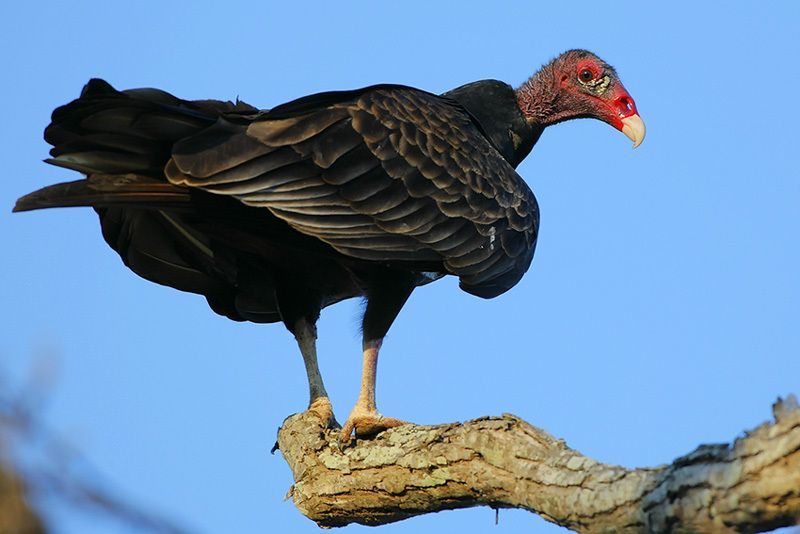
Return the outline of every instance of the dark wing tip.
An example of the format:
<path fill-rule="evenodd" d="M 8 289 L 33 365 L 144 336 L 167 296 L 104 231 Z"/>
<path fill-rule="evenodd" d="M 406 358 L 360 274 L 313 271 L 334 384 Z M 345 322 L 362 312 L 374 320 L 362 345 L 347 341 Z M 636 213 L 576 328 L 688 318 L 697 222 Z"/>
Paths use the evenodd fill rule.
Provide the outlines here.
<path fill-rule="evenodd" d="M 85 190 L 86 180 L 76 180 L 78 181 L 55 184 L 44 187 L 21 197 L 17 200 L 13 209 L 12 213 L 22 212 L 54 207 L 69 206 L 69 203 L 64 204 L 63 199 L 66 198 L 68 193 L 73 193 L 78 189 Z"/>
<path fill-rule="evenodd" d="M 40 203 L 40 195 L 37 195 L 38 192 L 34 192 L 23 196 L 18 199 L 12 209 L 12 213 L 17 213 L 21 212 L 30 211 L 43 207 L 39 205 Z"/>

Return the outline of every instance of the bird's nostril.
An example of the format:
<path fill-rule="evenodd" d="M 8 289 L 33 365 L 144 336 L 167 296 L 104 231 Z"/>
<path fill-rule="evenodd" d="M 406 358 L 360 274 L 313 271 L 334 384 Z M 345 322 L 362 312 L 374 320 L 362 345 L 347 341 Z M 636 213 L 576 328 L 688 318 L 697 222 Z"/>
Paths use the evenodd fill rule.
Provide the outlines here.
<path fill-rule="evenodd" d="M 632 100 L 626 96 L 622 96 L 617 101 L 617 106 L 620 116 L 624 117 L 630 115 L 634 110 L 634 105 Z"/>

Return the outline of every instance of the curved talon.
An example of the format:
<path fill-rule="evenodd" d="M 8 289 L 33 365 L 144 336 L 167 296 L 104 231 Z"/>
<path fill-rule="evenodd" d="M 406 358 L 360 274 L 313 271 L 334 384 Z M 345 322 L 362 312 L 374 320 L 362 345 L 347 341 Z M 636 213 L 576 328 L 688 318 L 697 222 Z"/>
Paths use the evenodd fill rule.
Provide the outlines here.
<path fill-rule="evenodd" d="M 337 440 L 337 444 L 340 450 L 346 445 L 350 444 L 351 440 L 351 436 L 354 429 L 354 424 L 349 418 L 345 424 L 340 431 L 339 436 Z"/>

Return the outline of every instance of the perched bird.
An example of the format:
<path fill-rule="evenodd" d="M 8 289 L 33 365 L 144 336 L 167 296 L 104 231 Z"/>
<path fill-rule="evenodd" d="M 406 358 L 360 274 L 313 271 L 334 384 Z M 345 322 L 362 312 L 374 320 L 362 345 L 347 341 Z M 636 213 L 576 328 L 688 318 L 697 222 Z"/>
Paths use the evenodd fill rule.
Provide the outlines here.
<path fill-rule="evenodd" d="M 388 84 L 312 95 L 262 111 L 242 102 L 186 101 L 154 88 L 118 91 L 100 79 L 89 80 L 78 99 L 56 109 L 44 135 L 52 147 L 49 163 L 84 173 L 85 179 L 46 187 L 19 199 L 14 211 L 64 206 L 92 206 L 99 215 L 103 236 L 131 270 L 152 282 L 203 295 L 214 311 L 233 320 L 266 323 L 282 321 L 297 340 L 307 370 L 311 409 L 332 427 L 336 423 L 317 363 L 315 325 L 322 308 L 350 297 L 364 297 L 362 383 L 358 400 L 341 430 L 341 441 L 348 442 L 353 432 L 364 437 L 404 422 L 379 415 L 374 397 L 378 355 L 384 337 L 413 289 L 448 274 L 458 276 L 463 291 L 488 299 L 510 290 L 526 272 L 534 255 L 539 221 L 538 205 L 532 191 L 515 171 L 547 126 L 573 118 L 594 117 L 622 131 L 638 147 L 646 132 L 633 101 L 612 67 L 587 50 L 571 50 L 553 59 L 517 89 L 497 80 L 476 81 L 440 95 L 405 86 Z"/>

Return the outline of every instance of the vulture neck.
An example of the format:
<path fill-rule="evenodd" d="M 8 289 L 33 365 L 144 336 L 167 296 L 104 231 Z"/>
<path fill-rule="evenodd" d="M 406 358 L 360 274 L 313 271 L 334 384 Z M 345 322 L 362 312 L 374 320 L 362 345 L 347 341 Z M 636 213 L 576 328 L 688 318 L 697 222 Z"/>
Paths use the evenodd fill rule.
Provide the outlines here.
<path fill-rule="evenodd" d="M 527 121 L 518 105 L 514 90 L 509 84 L 496 80 L 482 80 L 461 86 L 446 93 L 443 96 L 456 100 L 468 113 L 490 142 L 514 168 L 528 155 L 541 134 L 543 128 Z"/>
<path fill-rule="evenodd" d="M 563 94 L 561 89 L 555 61 L 544 66 L 515 91 L 518 104 L 527 121 L 533 126 L 537 125 L 543 128 L 563 121 L 584 116 L 581 110 L 577 110 L 569 105 L 568 99 L 560 98 Z"/>

